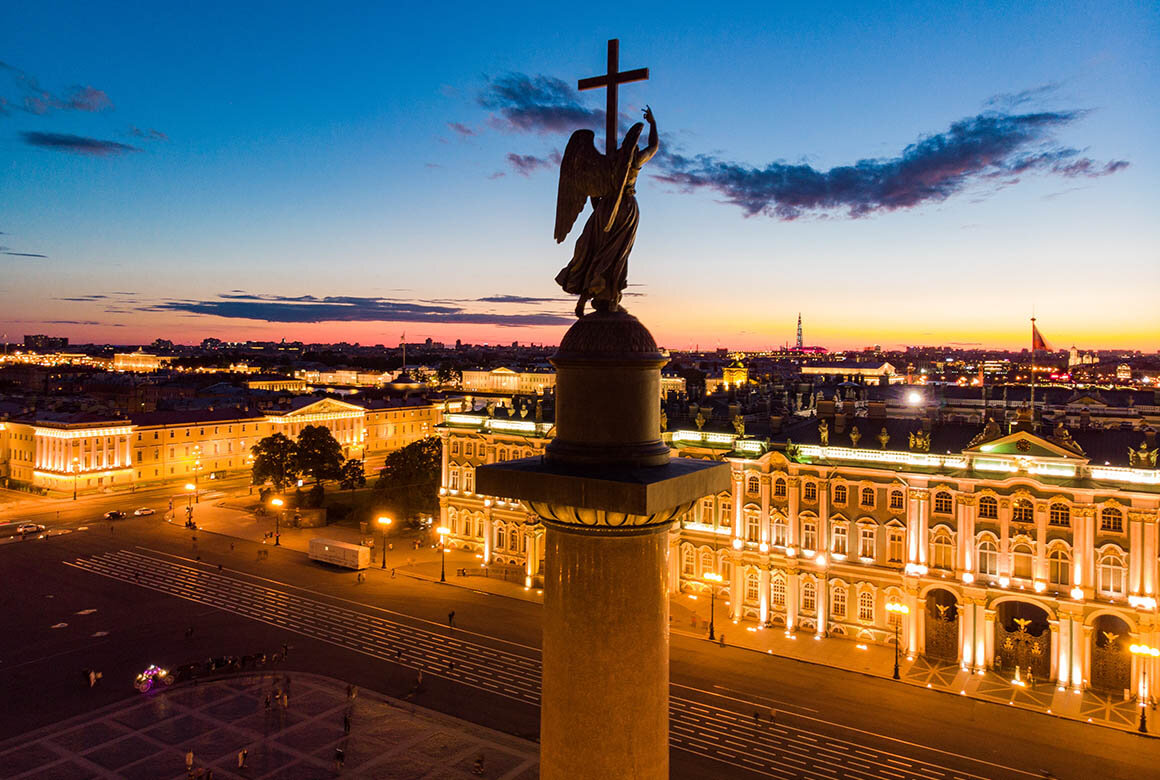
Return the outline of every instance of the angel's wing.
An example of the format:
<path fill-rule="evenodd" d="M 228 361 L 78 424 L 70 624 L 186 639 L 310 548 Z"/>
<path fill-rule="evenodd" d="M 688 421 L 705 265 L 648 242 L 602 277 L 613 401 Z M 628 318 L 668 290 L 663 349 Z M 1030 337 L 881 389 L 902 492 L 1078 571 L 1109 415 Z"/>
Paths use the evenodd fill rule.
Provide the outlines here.
<path fill-rule="evenodd" d="M 593 130 L 582 129 L 574 132 L 567 145 L 561 163 L 555 229 L 555 238 L 558 243 L 565 239 L 583 208 L 588 197 L 605 197 L 610 189 L 610 165 L 608 159 L 597 150 L 594 141 L 595 135 Z"/>

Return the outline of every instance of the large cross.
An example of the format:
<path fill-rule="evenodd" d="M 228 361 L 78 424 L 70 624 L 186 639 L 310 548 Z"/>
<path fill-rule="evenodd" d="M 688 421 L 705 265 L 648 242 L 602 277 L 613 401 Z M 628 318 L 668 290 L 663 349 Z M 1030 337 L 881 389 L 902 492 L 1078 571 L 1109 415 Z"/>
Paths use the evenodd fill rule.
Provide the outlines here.
<path fill-rule="evenodd" d="M 583 79 L 578 82 L 578 89 L 583 90 L 606 87 L 606 153 L 610 156 L 616 151 L 618 134 L 618 84 L 649 79 L 649 73 L 647 67 L 619 73 L 619 39 L 610 39 L 608 43 L 608 59 L 607 74 Z"/>

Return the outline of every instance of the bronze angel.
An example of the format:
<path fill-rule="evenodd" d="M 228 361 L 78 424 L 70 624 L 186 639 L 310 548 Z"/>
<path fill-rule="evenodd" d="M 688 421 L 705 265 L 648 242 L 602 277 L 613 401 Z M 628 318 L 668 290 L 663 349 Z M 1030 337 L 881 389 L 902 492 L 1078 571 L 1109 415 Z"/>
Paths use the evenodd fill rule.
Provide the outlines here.
<path fill-rule="evenodd" d="M 639 213 L 635 193 L 635 183 L 643 165 L 655 155 L 659 146 L 656 122 L 650 108 L 646 107 L 642 113 L 650 128 L 647 148 L 640 150 L 637 145 L 644 123 L 636 123 L 628 131 L 621 146 L 614 155 L 601 154 L 594 144 L 594 131 L 585 129 L 575 131 L 570 138 L 561 162 L 555 230 L 555 237 L 558 244 L 566 238 L 588 198 L 592 199 L 593 209 L 576 244 L 572 260 L 555 278 L 566 293 L 580 295 L 575 314 L 580 318 L 589 299 L 597 311 L 618 312 L 623 289 L 627 286 L 627 260 L 633 246 L 639 220 Z"/>

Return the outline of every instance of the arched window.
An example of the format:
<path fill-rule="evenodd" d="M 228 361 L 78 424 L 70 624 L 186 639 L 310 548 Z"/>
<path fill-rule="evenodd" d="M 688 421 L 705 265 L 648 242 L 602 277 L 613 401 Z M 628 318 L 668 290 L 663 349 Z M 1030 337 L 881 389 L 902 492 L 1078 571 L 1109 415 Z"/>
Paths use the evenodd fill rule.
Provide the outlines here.
<path fill-rule="evenodd" d="M 747 492 L 751 494 L 759 494 L 759 478 L 755 475 L 754 475 L 747 478 Z"/>
<path fill-rule="evenodd" d="M 787 539 L 787 534 L 788 528 L 786 520 L 782 515 L 774 515 L 772 523 L 772 543 L 777 546 L 785 546 Z"/>
<path fill-rule="evenodd" d="M 501 525 L 497 525 L 495 531 L 495 545 L 497 549 L 503 549 L 505 546 L 505 528 Z"/>
<path fill-rule="evenodd" d="M 701 576 L 704 578 L 705 574 L 715 572 L 716 568 L 713 551 L 707 550 L 703 550 L 700 555 L 701 561 Z"/>
<path fill-rule="evenodd" d="M 845 587 L 839 585 L 834 587 L 831 594 L 831 610 L 832 616 L 836 619 L 844 619 L 846 615 L 846 611 L 847 593 Z"/>
<path fill-rule="evenodd" d="M 873 559 L 875 556 L 876 540 L 876 529 L 871 526 L 862 526 L 859 531 L 859 556 L 864 559 Z"/>
<path fill-rule="evenodd" d="M 685 546 L 682 553 L 682 573 L 689 578 L 695 575 L 695 554 L 692 546 Z"/>
<path fill-rule="evenodd" d="M 953 569 L 954 555 L 954 546 L 950 535 L 944 530 L 938 530 L 931 541 L 931 568 L 948 570 Z"/>
<path fill-rule="evenodd" d="M 1070 586 L 1070 579 L 1071 559 L 1067 551 L 1061 548 L 1056 548 L 1050 552 L 1048 556 L 1049 572 L 1049 582 L 1054 585 L 1062 587 L 1066 587 Z"/>
<path fill-rule="evenodd" d="M 833 492 L 833 496 L 835 504 L 846 504 L 847 502 L 848 495 L 847 486 L 839 484 L 834 487 Z"/>
<path fill-rule="evenodd" d="M 459 490 L 459 468 L 451 467 L 448 472 L 448 488 L 451 490 Z"/>
<path fill-rule="evenodd" d="M 810 551 L 814 551 L 818 549 L 817 544 L 817 526 L 815 522 L 808 520 L 802 523 L 802 544 L 803 548 Z"/>
<path fill-rule="evenodd" d="M 452 534 L 457 534 L 458 530 L 457 513 L 455 509 L 449 507 L 447 516 L 448 520 L 448 524 Z"/>
<path fill-rule="evenodd" d="M 732 506 L 731 501 L 725 500 L 720 502 L 718 527 L 732 527 Z"/>
<path fill-rule="evenodd" d="M 1119 533 L 1123 531 L 1123 516 L 1121 511 L 1115 507 L 1106 507 L 1101 512 L 1100 530 L 1102 531 Z"/>
<path fill-rule="evenodd" d="M 771 586 L 771 602 L 774 606 L 785 607 L 786 591 L 786 584 L 784 579 L 778 577 L 773 579 Z"/>
<path fill-rule="evenodd" d="M 775 498 L 783 498 L 787 496 L 786 480 L 780 477 L 775 480 L 774 485 L 773 494 Z"/>
<path fill-rule="evenodd" d="M 750 603 L 758 602 L 759 597 L 759 578 L 756 572 L 751 570 L 746 572 L 745 583 L 745 602 Z"/>
<path fill-rule="evenodd" d="M 745 510 L 746 539 L 751 542 L 760 542 L 760 516 L 758 510 L 750 508 Z"/>
<path fill-rule="evenodd" d="M 456 440 L 451 441 L 451 455 L 457 456 L 460 451 L 460 443 Z"/>
<path fill-rule="evenodd" d="M 1032 569 L 1033 553 L 1031 547 L 1025 544 L 1019 544 L 1012 547 L 1013 567 L 1013 575 L 1018 578 L 1031 579 L 1032 575 Z"/>
<path fill-rule="evenodd" d="M 951 514 L 953 510 L 953 499 L 951 493 L 944 491 L 939 491 L 934 495 L 933 510 L 935 513 L 947 515 Z"/>
<path fill-rule="evenodd" d="M 1019 498 L 1014 501 L 1012 520 L 1015 522 L 1026 523 L 1032 523 L 1034 519 L 1034 510 L 1032 502 L 1025 498 Z"/>
<path fill-rule="evenodd" d="M 463 470 L 463 488 L 466 493 L 470 493 L 474 492 L 474 469 L 470 467 L 465 466 Z"/>
<path fill-rule="evenodd" d="M 874 622 L 874 594 L 868 591 L 863 591 L 859 596 L 859 620 L 870 623 Z"/>
<path fill-rule="evenodd" d="M 978 505 L 978 515 L 980 519 L 998 519 L 998 502 L 996 498 L 988 495 L 980 498 Z"/>
<path fill-rule="evenodd" d="M 1058 502 L 1050 504 L 1049 513 L 1049 524 L 1053 526 L 1058 526 L 1067 527 L 1070 523 L 1070 508 L 1066 503 Z"/>
<path fill-rule="evenodd" d="M 995 543 L 989 540 L 982 540 L 978 546 L 978 566 L 980 574 L 993 577 L 998 575 L 998 549 Z"/>
<path fill-rule="evenodd" d="M 812 582 L 808 581 L 804 583 L 802 590 L 802 609 L 807 612 L 814 612 L 816 609 L 816 585 Z"/>
<path fill-rule="evenodd" d="M 900 490 L 895 490 L 890 492 L 889 499 L 889 509 L 893 511 L 900 511 L 904 509 L 904 493 Z"/>
<path fill-rule="evenodd" d="M 1100 593 L 1112 596 L 1122 596 L 1125 590 L 1126 570 L 1123 558 L 1115 553 L 1109 552 L 1102 555 L 1099 560 L 1097 586 Z"/>
<path fill-rule="evenodd" d="M 864 508 L 873 508 L 875 504 L 875 492 L 873 488 L 867 487 L 863 487 L 860 492 L 860 505 Z"/>
<path fill-rule="evenodd" d="M 803 487 L 803 499 L 810 502 L 817 502 L 817 485 L 813 482 L 806 482 Z"/>
<path fill-rule="evenodd" d="M 843 525 L 835 525 L 833 529 L 833 535 L 831 552 L 835 554 L 845 556 L 848 552 L 848 533 L 847 528 Z"/>
<path fill-rule="evenodd" d="M 508 454 L 507 448 L 501 447 L 497 449 L 497 462 L 502 462 L 507 460 L 507 452 Z"/>

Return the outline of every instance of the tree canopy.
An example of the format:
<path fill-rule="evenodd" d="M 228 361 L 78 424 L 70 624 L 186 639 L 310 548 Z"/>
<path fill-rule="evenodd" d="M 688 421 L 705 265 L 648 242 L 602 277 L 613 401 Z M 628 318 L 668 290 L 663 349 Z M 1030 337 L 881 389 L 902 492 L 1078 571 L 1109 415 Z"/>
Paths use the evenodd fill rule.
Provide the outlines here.
<path fill-rule="evenodd" d="M 343 459 L 342 447 L 326 426 L 307 425 L 299 433 L 295 450 L 295 461 L 299 472 L 315 481 L 316 486 L 321 487 L 323 480 L 336 480 L 341 478 Z"/>
<path fill-rule="evenodd" d="M 270 481 L 279 493 L 297 479 L 300 472 L 297 465 L 297 447 L 294 441 L 280 432 L 262 439 L 250 448 L 253 456 L 252 475 L 252 483 L 258 485 Z"/>
<path fill-rule="evenodd" d="M 342 464 L 339 480 L 340 488 L 352 491 L 358 488 L 365 486 L 367 481 L 365 476 L 364 465 L 363 461 L 359 459 L 348 459 Z"/>
<path fill-rule="evenodd" d="M 425 514 L 435 514 L 438 509 L 438 493 L 441 465 L 441 441 L 436 437 L 427 437 L 388 454 L 374 488 L 383 495 L 383 502 L 393 510 L 398 518 L 407 518 Z"/>

